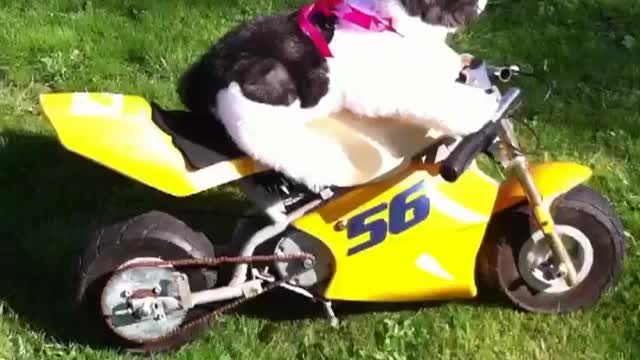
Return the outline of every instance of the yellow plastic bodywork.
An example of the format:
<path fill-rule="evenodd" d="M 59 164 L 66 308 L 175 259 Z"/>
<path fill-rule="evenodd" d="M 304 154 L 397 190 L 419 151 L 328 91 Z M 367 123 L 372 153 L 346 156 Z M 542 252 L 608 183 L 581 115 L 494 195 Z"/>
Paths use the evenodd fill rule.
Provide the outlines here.
<path fill-rule="evenodd" d="M 542 197 L 543 203 L 551 201 L 556 197 L 582 183 L 588 180 L 592 174 L 592 170 L 585 166 L 571 162 L 551 162 L 545 163 L 533 164 L 528 168 Z M 517 178 L 513 176 L 501 183 L 498 197 L 495 202 L 494 212 L 498 212 L 516 204 L 526 201 L 526 196 Z"/>
<path fill-rule="evenodd" d="M 188 196 L 244 177 L 261 170 L 253 160 L 247 157 L 232 159 L 198 170 L 190 169 L 179 150 L 173 144 L 171 138 L 152 122 L 150 105 L 143 97 L 105 93 L 57 93 L 41 95 L 40 100 L 45 115 L 54 128 L 62 144 L 68 149 L 133 179 L 164 192 L 179 197 Z"/>
<path fill-rule="evenodd" d="M 438 175 L 437 166 L 416 164 L 408 169 L 383 181 L 356 189 L 297 220 L 294 226 L 320 239 L 331 249 L 334 257 L 334 272 L 323 294 L 327 299 L 361 301 L 420 301 L 475 297 L 477 293 L 475 281 L 475 267 L 477 252 L 485 234 L 486 228 L 493 214 L 526 200 L 524 193 L 515 176 L 500 184 L 473 166 L 454 183 L 445 182 Z M 530 170 L 544 200 L 554 198 L 588 179 L 591 173 L 587 167 L 571 163 L 545 163 L 530 166 Z M 429 199 L 429 216 L 414 226 L 394 234 L 391 230 L 391 222 L 397 222 L 399 212 L 407 223 L 417 214 L 406 205 L 422 195 Z M 406 199 L 398 195 L 415 185 L 419 189 Z M 349 254 L 349 250 L 368 242 L 372 245 L 354 254 Z"/>
<path fill-rule="evenodd" d="M 436 167 L 416 164 L 407 170 L 381 182 L 354 190 L 296 221 L 294 226 L 322 240 L 334 253 L 335 271 L 324 295 L 328 299 L 366 301 L 413 301 L 435 299 L 468 298 L 476 295 L 474 268 L 476 255 L 492 212 L 499 185 L 476 169 L 467 172 L 455 183 L 444 182 L 438 175 Z M 411 210 L 408 205 L 420 197 L 429 199 L 429 209 L 426 219 L 403 231 L 394 230 L 394 223 L 411 222 L 415 215 L 425 211 Z M 374 232 L 363 231 L 349 239 L 349 232 L 358 229 L 358 215 L 370 211 L 371 216 L 362 218 L 360 225 L 368 224 L 368 229 L 382 229 Z M 361 245 L 372 239 L 384 238 L 384 240 L 350 256 L 349 250 Z M 400 194 L 414 186 L 416 190 L 405 201 Z M 341 221 L 346 226 L 340 230 Z"/>

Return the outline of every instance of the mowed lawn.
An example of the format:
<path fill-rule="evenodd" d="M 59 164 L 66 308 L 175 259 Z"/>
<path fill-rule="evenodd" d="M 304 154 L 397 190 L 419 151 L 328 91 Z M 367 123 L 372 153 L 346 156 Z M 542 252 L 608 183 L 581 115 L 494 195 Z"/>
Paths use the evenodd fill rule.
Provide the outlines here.
<path fill-rule="evenodd" d="M 319 314 L 317 305 L 286 298 L 222 318 L 204 337 L 175 354 L 161 355 L 159 359 L 428 359 L 640 359 L 640 249 L 635 240 L 640 234 L 640 64 L 640 2 L 628 0 L 491 0 L 485 19 L 452 39 L 457 48 L 497 63 L 513 62 L 534 69 L 556 82 L 556 89 L 544 106 L 540 106 L 546 88 L 533 80 L 520 83 L 529 93 L 530 104 L 521 113 L 540 139 L 538 147 L 530 131 L 519 126 L 522 137 L 537 160 L 574 160 L 593 167 L 595 174 L 590 184 L 604 193 L 621 214 L 629 234 L 626 266 L 618 287 L 593 309 L 565 316 L 530 315 L 498 306 L 471 301 L 385 309 L 364 307 L 342 314 L 343 326 L 335 331 Z M 38 114 L 37 95 L 47 91 L 103 91 L 142 95 L 167 107 L 180 107 L 174 88 L 177 77 L 209 44 L 236 23 L 251 16 L 300 4 L 293 0 L 0 0 L 0 360 L 39 359 L 128 359 L 132 356 L 85 344 L 68 307 L 72 286 L 70 269 L 87 233 L 96 226 L 153 209 L 165 210 L 210 233 L 216 240 L 225 241 L 235 215 L 248 205 L 231 186 L 187 199 L 172 199 L 64 151 L 56 142 L 53 131 Z"/>

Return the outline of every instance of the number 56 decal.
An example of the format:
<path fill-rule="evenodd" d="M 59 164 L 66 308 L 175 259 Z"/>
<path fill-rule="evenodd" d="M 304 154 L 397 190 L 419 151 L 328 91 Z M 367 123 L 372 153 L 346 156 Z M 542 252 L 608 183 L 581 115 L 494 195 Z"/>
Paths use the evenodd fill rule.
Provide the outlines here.
<path fill-rule="evenodd" d="M 369 234 L 369 240 L 348 249 L 347 256 L 351 256 L 382 243 L 386 239 L 388 234 L 400 234 L 423 221 L 428 217 L 430 209 L 430 200 L 421 192 L 418 197 L 410 201 L 406 200 L 412 195 L 423 190 L 423 180 L 408 189 L 394 196 L 389 203 L 383 203 L 373 207 L 349 219 L 347 226 L 347 237 L 350 240 L 367 233 Z M 371 221 L 367 221 L 372 217 L 388 209 L 389 216 L 388 221 L 384 219 L 379 219 Z M 408 222 L 406 214 L 410 211 L 413 211 L 413 216 Z"/>

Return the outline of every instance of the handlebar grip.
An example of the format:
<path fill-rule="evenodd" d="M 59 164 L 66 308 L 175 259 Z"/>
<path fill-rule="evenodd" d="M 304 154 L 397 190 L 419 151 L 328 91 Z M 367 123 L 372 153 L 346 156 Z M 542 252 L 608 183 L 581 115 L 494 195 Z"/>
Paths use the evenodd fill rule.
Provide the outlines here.
<path fill-rule="evenodd" d="M 461 174 L 465 171 L 478 154 L 487 149 L 493 142 L 497 135 L 499 127 L 499 121 L 491 121 L 483 126 L 480 130 L 464 137 L 460 142 L 453 150 L 446 159 L 443 160 L 440 165 L 440 174 L 442 178 L 449 182 L 453 182 L 457 180 Z"/>

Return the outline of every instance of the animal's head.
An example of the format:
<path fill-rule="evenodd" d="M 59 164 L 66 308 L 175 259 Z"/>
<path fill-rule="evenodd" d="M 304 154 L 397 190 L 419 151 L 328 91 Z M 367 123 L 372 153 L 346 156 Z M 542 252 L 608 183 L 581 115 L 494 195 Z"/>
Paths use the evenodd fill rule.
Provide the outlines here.
<path fill-rule="evenodd" d="M 451 29 L 455 29 L 469 24 L 479 17 L 486 7 L 487 0 L 399 0 L 407 13 L 411 16 L 419 17 L 426 23 L 436 26 L 442 26 Z"/>

